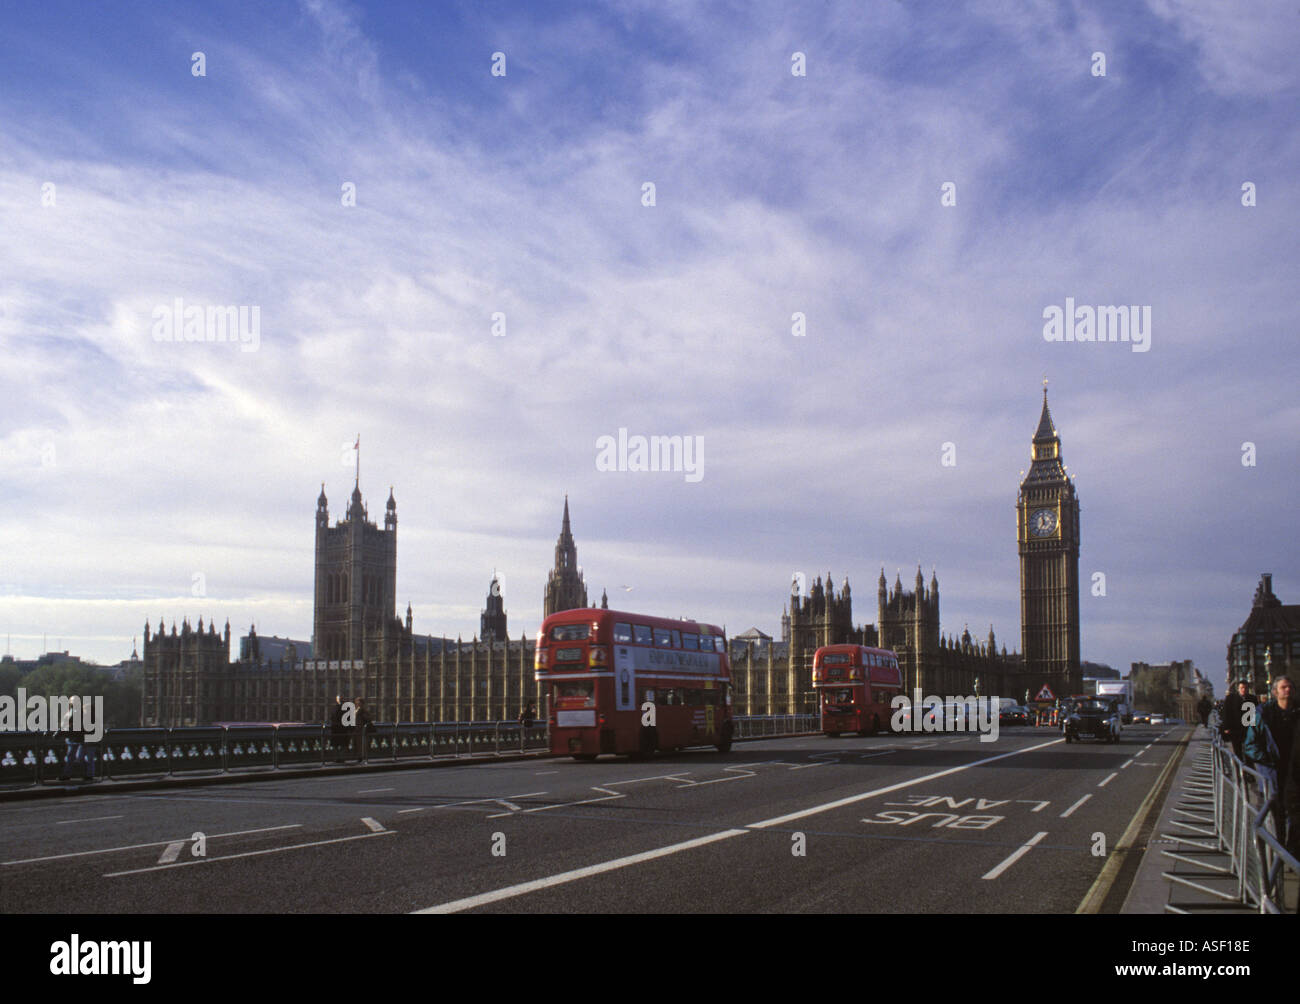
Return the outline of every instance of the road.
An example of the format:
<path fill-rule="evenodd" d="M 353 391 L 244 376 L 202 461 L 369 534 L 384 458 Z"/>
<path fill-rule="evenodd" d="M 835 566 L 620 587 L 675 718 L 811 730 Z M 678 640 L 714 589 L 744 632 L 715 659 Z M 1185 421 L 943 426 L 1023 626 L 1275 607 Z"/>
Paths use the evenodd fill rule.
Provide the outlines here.
<path fill-rule="evenodd" d="M 954 734 L 829 739 L 821 736 L 740 743 L 729 753 L 687 752 L 640 762 L 605 757 L 591 764 L 555 759 L 261 781 L 177 790 L 86 795 L 0 805 L 0 912 L 9 913 L 271 912 L 732 912 L 1073 913 L 1102 871 L 1098 833 L 1111 853 L 1188 729 L 1130 725 L 1120 745 L 1065 744 L 1054 729 L 1006 728 L 994 744 Z"/>

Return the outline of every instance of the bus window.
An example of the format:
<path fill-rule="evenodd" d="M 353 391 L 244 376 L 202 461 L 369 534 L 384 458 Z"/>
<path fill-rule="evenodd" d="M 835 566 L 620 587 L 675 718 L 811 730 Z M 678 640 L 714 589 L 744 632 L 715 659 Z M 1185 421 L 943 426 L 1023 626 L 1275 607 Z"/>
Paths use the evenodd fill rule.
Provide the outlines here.
<path fill-rule="evenodd" d="M 682 641 L 680 631 L 676 629 L 671 630 L 672 640 L 672 647 L 680 649 L 682 646 Z"/>
<path fill-rule="evenodd" d="M 681 636 L 683 647 L 687 650 L 697 650 L 699 647 L 699 639 L 697 635 L 689 633 L 685 633 Z"/>
<path fill-rule="evenodd" d="M 570 681 L 555 683 L 554 688 L 554 700 L 557 707 L 570 706 L 581 703 L 587 706 L 594 706 L 593 689 L 591 681 Z"/>
<path fill-rule="evenodd" d="M 589 637 L 590 624 L 582 624 L 557 625 L 552 628 L 551 639 L 557 641 L 576 641 L 585 640 Z"/>
<path fill-rule="evenodd" d="M 632 628 L 630 624 L 620 622 L 616 622 L 614 626 L 614 643 L 619 644 L 630 644 L 633 640 Z"/>
<path fill-rule="evenodd" d="M 653 633 L 655 647 L 671 647 L 672 641 L 670 630 L 666 629 L 656 628 Z"/>
<path fill-rule="evenodd" d="M 725 653 L 725 646 L 723 640 L 720 636 L 715 636 L 714 639 L 716 652 L 721 653 Z"/>
<path fill-rule="evenodd" d="M 652 635 L 651 630 L 648 626 L 638 624 L 634 625 L 635 643 L 639 645 L 648 645 L 652 644 Z"/>

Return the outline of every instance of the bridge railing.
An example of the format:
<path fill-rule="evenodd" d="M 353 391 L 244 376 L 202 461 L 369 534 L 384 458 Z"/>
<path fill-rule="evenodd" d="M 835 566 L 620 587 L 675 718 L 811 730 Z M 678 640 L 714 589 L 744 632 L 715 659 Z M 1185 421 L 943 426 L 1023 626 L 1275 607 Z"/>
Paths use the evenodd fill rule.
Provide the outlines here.
<path fill-rule="evenodd" d="M 85 745 L 82 761 L 72 761 L 66 739 L 52 733 L 0 732 L 0 789 L 35 786 L 69 776 L 78 780 L 93 775 L 95 779 L 214 774 L 264 770 L 317 768 L 336 763 L 376 762 L 516 754 L 549 750 L 548 730 L 543 720 L 525 729 L 520 722 L 373 723 L 360 732 L 354 728 L 337 732 L 328 726 L 302 725 L 228 726 L 106 730 L 99 742 Z"/>
<path fill-rule="evenodd" d="M 1286 848 L 1277 831 L 1277 822 L 1285 820 L 1285 807 L 1274 809 L 1274 802 L 1284 796 L 1276 790 L 1275 778 L 1244 763 L 1221 737 L 1217 712 L 1209 721 L 1212 734 L 1214 821 L 1219 849 L 1230 857 L 1232 873 L 1238 880 L 1238 897 L 1242 903 L 1258 907 L 1261 913 L 1286 913 L 1286 889 L 1288 871 L 1293 884 L 1300 875 L 1300 861 Z"/>
<path fill-rule="evenodd" d="M 543 718 L 526 728 L 520 722 L 492 721 L 424 723 L 412 722 L 373 723 L 360 732 L 354 728 L 336 731 L 329 726 L 295 725 L 214 726 L 107 730 L 99 742 L 85 746 L 85 763 L 70 762 L 67 741 L 52 733 L 0 732 L 0 789 L 36 786 L 69 775 L 78 780 L 92 772 L 96 780 L 318 768 L 339 763 L 366 763 L 511 755 L 549 751 L 549 731 Z M 820 728 L 818 715 L 734 716 L 736 740 L 817 732 Z"/>
<path fill-rule="evenodd" d="M 816 733 L 821 731 L 820 716 L 814 715 L 786 715 L 736 716 L 732 720 L 735 727 L 734 739 L 750 739 L 768 736 Z"/>

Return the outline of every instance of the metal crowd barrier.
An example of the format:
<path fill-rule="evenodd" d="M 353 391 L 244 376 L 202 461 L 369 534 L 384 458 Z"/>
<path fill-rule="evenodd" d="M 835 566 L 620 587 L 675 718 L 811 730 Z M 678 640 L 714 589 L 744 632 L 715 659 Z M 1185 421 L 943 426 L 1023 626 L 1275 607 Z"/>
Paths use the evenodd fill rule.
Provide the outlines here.
<path fill-rule="evenodd" d="M 1277 833 L 1273 801 L 1284 794 L 1275 791 L 1272 779 L 1244 763 L 1222 739 L 1216 712 L 1209 723 L 1212 734 L 1214 819 L 1218 848 L 1230 857 L 1232 873 L 1238 878 L 1238 897 L 1242 903 L 1258 907 L 1260 912 L 1274 914 L 1287 912 L 1285 889 L 1288 871 L 1294 881 L 1300 877 L 1300 861 L 1288 851 Z M 1277 814 L 1285 821 L 1285 810 L 1283 806 Z M 1291 907 L 1293 913 L 1299 904 Z"/>
<path fill-rule="evenodd" d="M 750 739 L 768 736 L 808 733 L 817 733 L 821 731 L 820 716 L 815 715 L 786 715 L 736 716 L 732 719 L 734 727 L 733 738 L 738 739 Z"/>

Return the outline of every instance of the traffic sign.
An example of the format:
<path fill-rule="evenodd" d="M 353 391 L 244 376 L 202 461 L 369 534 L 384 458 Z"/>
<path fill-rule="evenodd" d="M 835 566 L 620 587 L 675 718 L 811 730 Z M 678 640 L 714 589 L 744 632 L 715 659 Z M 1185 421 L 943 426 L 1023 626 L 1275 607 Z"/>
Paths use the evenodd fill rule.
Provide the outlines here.
<path fill-rule="evenodd" d="M 1047 684 L 1044 684 L 1036 697 L 1036 701 L 1054 701 L 1055 697 Z"/>

